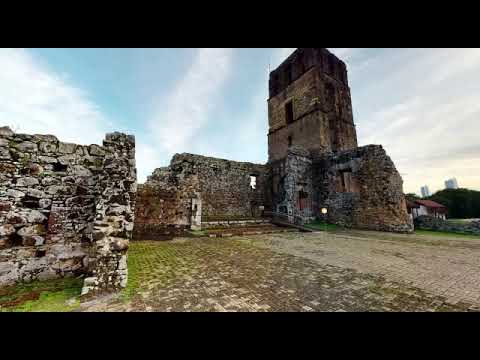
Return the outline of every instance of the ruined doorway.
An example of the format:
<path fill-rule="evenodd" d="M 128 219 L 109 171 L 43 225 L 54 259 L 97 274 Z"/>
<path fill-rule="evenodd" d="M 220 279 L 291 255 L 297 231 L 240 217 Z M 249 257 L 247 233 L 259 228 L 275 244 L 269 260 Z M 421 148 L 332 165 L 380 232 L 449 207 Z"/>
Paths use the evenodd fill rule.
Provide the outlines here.
<path fill-rule="evenodd" d="M 298 196 L 297 207 L 299 211 L 302 211 L 310 209 L 310 203 L 308 193 L 302 190 L 301 189 L 298 193 Z"/>
<path fill-rule="evenodd" d="M 202 201 L 199 195 L 197 195 L 197 197 L 192 198 L 191 201 L 191 209 L 190 224 L 190 228 L 193 230 L 201 230 L 202 214 Z"/>

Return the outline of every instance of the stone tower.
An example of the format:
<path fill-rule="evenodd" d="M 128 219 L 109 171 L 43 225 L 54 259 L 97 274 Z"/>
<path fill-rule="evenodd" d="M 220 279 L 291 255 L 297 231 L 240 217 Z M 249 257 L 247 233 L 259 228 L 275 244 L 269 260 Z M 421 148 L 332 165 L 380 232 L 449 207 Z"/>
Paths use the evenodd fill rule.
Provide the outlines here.
<path fill-rule="evenodd" d="M 290 146 L 300 146 L 315 155 L 342 150 L 349 150 L 357 147 L 357 140 L 355 127 L 353 119 L 350 93 L 345 63 L 325 49 L 321 48 L 299 48 L 282 63 L 279 67 L 270 73 L 268 109 L 269 127 L 268 140 L 269 162 L 279 160 L 285 157 Z"/>

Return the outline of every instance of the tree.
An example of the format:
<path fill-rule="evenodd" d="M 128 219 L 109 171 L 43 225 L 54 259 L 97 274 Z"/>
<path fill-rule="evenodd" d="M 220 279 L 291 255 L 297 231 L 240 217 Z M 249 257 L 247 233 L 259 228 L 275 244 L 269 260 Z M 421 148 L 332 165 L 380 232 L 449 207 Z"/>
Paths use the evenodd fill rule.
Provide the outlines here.
<path fill-rule="evenodd" d="M 420 199 L 420 198 L 417 194 L 413 193 L 407 193 L 406 195 L 405 193 L 405 197 L 409 200 L 412 201 Z"/>
<path fill-rule="evenodd" d="M 428 199 L 440 203 L 448 208 L 448 217 L 453 218 L 480 218 L 480 191 L 471 190 L 463 188 L 457 189 L 445 189 L 437 192 L 429 197 Z"/>

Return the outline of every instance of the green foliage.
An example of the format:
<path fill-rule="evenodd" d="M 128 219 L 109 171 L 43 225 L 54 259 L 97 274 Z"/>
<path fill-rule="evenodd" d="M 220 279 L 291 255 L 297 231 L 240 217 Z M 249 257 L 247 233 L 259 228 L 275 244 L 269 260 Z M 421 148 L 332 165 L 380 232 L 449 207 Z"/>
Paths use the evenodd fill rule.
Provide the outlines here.
<path fill-rule="evenodd" d="M 196 237 L 203 237 L 208 235 L 208 232 L 204 230 L 192 230 L 188 231 L 188 233 Z"/>
<path fill-rule="evenodd" d="M 26 167 L 30 165 L 30 154 L 24 154 L 24 156 L 22 157 L 20 161 L 23 167 Z"/>
<path fill-rule="evenodd" d="M 176 270 L 182 268 L 183 271 L 188 272 L 189 264 L 192 262 L 188 255 L 182 253 L 182 244 L 173 245 L 168 243 L 151 241 L 145 241 L 143 242 L 131 242 L 129 248 L 127 261 L 128 263 L 128 278 L 127 287 L 121 293 L 121 297 L 125 303 L 130 301 L 136 296 L 140 295 L 141 291 L 146 289 L 149 285 L 162 287 L 176 277 Z"/>
<path fill-rule="evenodd" d="M 101 158 L 95 158 L 94 163 L 95 167 L 99 168 L 103 166 L 103 159 Z"/>
<path fill-rule="evenodd" d="M 476 218 L 480 218 L 480 191 L 478 191 L 461 188 L 459 189 L 445 189 L 437 192 L 428 198 L 441 204 L 448 208 L 448 217 L 451 218 L 461 219 Z"/>
<path fill-rule="evenodd" d="M 319 220 L 316 220 L 312 222 L 304 225 L 305 227 L 310 228 L 316 230 L 325 231 L 329 231 L 337 229 L 338 227 L 337 225 L 323 222 Z"/>
<path fill-rule="evenodd" d="M 26 284 L 19 284 L 7 287 L 0 288 L 0 312 L 59 312 L 72 311 L 79 307 L 80 303 L 79 297 L 82 289 L 83 279 L 69 278 L 41 281 L 37 281 Z"/>
<path fill-rule="evenodd" d="M 406 196 L 405 197 L 411 201 L 421 199 L 417 194 L 413 193 L 408 193 L 404 195 Z"/>

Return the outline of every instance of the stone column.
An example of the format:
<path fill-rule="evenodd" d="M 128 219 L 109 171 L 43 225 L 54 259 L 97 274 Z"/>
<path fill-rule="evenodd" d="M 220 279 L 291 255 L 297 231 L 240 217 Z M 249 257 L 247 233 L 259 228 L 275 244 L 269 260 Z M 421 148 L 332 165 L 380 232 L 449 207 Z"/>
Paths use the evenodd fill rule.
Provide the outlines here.
<path fill-rule="evenodd" d="M 135 140 L 133 136 L 115 132 L 107 135 L 103 143 L 106 152 L 103 165 L 103 172 L 99 175 L 98 188 L 100 194 L 96 202 L 96 214 L 93 233 L 93 244 L 89 260 L 89 276 L 85 279 L 82 295 L 86 294 L 92 291 L 107 290 L 117 290 L 126 286 L 128 277 L 127 262 L 127 251 L 133 230 L 135 197 L 137 186 L 135 160 Z"/>

